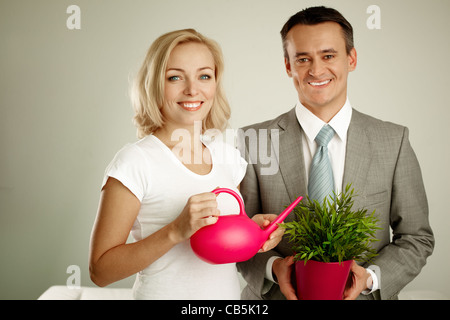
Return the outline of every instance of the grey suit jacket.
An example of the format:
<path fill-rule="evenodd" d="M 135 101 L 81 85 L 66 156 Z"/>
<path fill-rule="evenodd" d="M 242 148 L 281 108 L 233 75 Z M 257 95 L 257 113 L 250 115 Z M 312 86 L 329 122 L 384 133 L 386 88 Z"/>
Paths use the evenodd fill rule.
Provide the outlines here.
<path fill-rule="evenodd" d="M 364 299 L 378 298 L 385 299 L 396 299 L 400 290 L 418 275 L 434 247 L 434 237 L 428 221 L 428 206 L 419 163 L 409 142 L 407 128 L 391 123 L 382 121 L 353 110 L 351 122 L 348 131 L 343 187 L 350 183 L 358 195 L 355 199 L 354 208 L 366 208 L 370 214 L 375 209 L 382 229 L 377 232 L 378 241 L 373 244 L 379 254 L 372 262 L 381 269 L 381 289 L 373 295 L 358 297 Z M 243 128 L 240 138 L 240 151 L 249 163 L 246 175 L 240 187 L 244 200 L 247 214 L 251 216 L 257 213 L 279 213 L 298 196 L 307 194 L 306 173 L 302 148 L 302 129 L 297 120 L 294 108 L 288 112 L 272 120 Z M 248 283 L 242 294 L 242 299 L 284 299 L 277 285 L 273 285 L 269 292 L 263 295 L 262 291 L 267 260 L 274 255 L 284 256 L 293 255 L 289 244 L 285 237 L 276 248 L 266 253 L 260 253 L 250 260 L 238 264 L 238 269 Z M 256 152 L 255 135 L 259 138 Z M 293 213 L 285 220 L 292 221 Z"/>

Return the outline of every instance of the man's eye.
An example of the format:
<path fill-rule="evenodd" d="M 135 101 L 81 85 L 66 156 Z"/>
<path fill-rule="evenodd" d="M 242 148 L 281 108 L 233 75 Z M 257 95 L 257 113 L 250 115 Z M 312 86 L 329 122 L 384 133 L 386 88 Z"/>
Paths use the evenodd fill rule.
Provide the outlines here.
<path fill-rule="evenodd" d="M 323 58 L 327 60 L 334 58 L 333 57 L 335 56 L 333 55 L 327 55 Z"/>
<path fill-rule="evenodd" d="M 300 63 L 304 63 L 309 61 L 309 59 L 307 58 L 301 58 L 297 59 L 297 62 Z"/>

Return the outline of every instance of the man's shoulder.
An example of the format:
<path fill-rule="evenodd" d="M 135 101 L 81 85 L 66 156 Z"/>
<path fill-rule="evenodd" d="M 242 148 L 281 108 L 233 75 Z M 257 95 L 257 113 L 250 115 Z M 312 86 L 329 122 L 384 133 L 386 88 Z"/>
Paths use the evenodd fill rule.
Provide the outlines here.
<path fill-rule="evenodd" d="M 395 123 L 388 121 L 382 120 L 373 116 L 363 113 L 353 108 L 352 115 L 352 122 L 355 124 L 365 128 L 366 131 L 375 131 L 379 133 L 382 132 L 393 133 L 397 132 L 398 133 L 403 133 L 405 129 L 405 126 Z"/>
<path fill-rule="evenodd" d="M 272 119 L 248 125 L 242 128 L 244 131 L 250 129 L 274 129 L 286 126 L 290 121 L 295 120 L 296 122 L 295 108 L 293 108 L 288 111 Z"/>
<path fill-rule="evenodd" d="M 383 132 L 389 134 L 393 134 L 397 133 L 402 135 L 406 128 L 405 126 L 388 121 L 385 121 L 357 110 L 353 108 L 352 115 L 352 125 L 362 128 L 366 131 L 374 131 L 378 133 Z M 241 128 L 242 130 L 255 129 L 253 130 L 266 129 L 287 129 L 288 126 L 294 124 L 298 124 L 295 112 L 295 108 L 293 108 L 288 111 L 272 119 L 252 124 Z"/>

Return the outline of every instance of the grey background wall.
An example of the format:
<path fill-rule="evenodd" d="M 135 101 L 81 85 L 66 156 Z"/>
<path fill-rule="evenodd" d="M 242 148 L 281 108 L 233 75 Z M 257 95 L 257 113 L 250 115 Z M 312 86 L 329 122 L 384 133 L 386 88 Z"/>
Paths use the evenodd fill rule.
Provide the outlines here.
<path fill-rule="evenodd" d="M 448 211 L 450 150 L 447 140 L 450 136 L 448 86 L 450 44 L 448 40 L 450 3 L 446 0 L 375 0 L 272 1 L 266 0 L 192 1 L 116 0 L 60 0 L 22 1 L 0 0 L 0 295 L 0 299 L 35 299 L 51 285 L 65 285 L 71 274 L 67 273 L 68 266 L 79 266 L 81 286 L 92 286 L 88 272 L 88 250 L 90 234 L 97 208 L 103 171 L 117 150 L 125 144 L 136 140 L 128 94 L 129 80 L 137 70 L 150 43 L 161 34 L 175 29 L 192 27 L 218 41 L 222 46 L 226 63 L 225 86 L 232 108 L 231 129 L 269 119 L 293 107 L 297 98 L 293 85 L 285 73 L 279 31 L 286 20 L 297 11 L 312 5 L 324 4 L 340 10 L 354 26 L 359 61 L 357 70 L 350 75 L 349 99 L 354 107 L 379 118 L 409 126 L 411 141 L 421 164 L 429 202 L 431 223 L 436 235 L 436 250 L 421 274 L 406 289 L 435 290 L 450 297 L 450 253 L 449 234 L 450 216 Z M 81 29 L 68 30 L 66 22 L 71 15 L 65 11 L 73 3 L 81 9 Z M 371 15 L 365 10 L 375 3 L 381 10 L 381 29 L 369 29 L 366 23 Z M 117 283 L 112 287 L 132 286 L 133 277 Z"/>

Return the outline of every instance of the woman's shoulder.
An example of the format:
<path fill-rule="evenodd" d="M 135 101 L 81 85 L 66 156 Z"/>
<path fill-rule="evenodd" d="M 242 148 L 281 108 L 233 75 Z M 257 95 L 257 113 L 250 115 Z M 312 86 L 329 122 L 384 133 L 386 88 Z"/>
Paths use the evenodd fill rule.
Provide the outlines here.
<path fill-rule="evenodd" d="M 149 155 L 155 154 L 153 152 L 157 147 L 150 135 L 137 141 L 128 143 L 123 146 L 116 154 L 114 158 L 115 161 L 125 162 L 130 163 L 134 163 L 141 162 L 148 159 Z"/>
<path fill-rule="evenodd" d="M 219 155 L 225 153 L 233 152 L 237 151 L 236 147 L 234 146 L 233 142 L 228 141 L 228 139 L 222 135 L 218 136 L 210 137 L 206 136 L 202 137 L 202 141 L 211 151 L 217 155 Z"/>
<path fill-rule="evenodd" d="M 246 165 L 245 160 L 241 156 L 240 152 L 237 148 L 234 143 L 234 139 L 229 139 L 225 137 L 221 136 L 222 137 L 216 137 L 212 140 L 204 142 L 210 150 L 213 156 L 213 157 L 217 164 L 236 165 Z"/>

